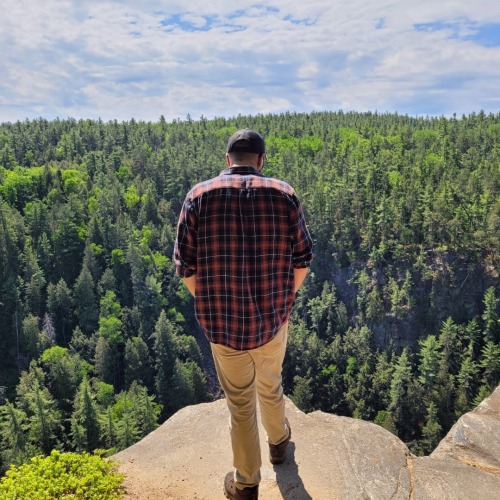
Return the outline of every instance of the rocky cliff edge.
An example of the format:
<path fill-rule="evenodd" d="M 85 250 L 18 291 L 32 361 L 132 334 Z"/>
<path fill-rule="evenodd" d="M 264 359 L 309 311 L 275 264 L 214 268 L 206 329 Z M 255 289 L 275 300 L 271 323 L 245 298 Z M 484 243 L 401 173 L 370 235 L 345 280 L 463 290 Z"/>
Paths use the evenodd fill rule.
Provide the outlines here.
<path fill-rule="evenodd" d="M 391 500 L 500 500 L 500 387 L 473 411 L 462 416 L 429 457 L 413 457 L 404 443 L 383 428 L 369 422 L 318 412 L 306 414 L 297 409 L 290 400 L 286 400 L 287 414 L 293 433 L 285 464 L 273 467 L 268 460 L 264 431 L 259 422 L 262 453 L 262 480 L 259 497 L 266 500 L 284 499 Z M 224 476 L 231 469 L 232 461 L 228 428 L 228 411 L 224 400 L 183 408 L 144 439 L 112 457 L 120 463 L 119 469 L 125 476 L 126 499 L 155 500 L 183 499 L 196 500 L 223 499 L 222 486 Z"/>

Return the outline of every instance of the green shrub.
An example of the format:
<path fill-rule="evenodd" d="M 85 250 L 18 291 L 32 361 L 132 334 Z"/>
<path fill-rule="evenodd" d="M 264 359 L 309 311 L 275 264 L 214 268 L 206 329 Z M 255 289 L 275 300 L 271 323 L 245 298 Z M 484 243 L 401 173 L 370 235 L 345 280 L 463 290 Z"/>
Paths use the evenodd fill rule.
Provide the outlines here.
<path fill-rule="evenodd" d="M 30 462 L 20 466 L 12 466 L 0 481 L 0 499 L 5 500 L 19 500 L 23 499 L 38 500 L 69 499 L 92 500 L 117 500 L 122 498 L 122 488 L 123 476 L 115 472 L 115 464 L 96 455 L 71 453 L 64 453 L 54 450 L 50 456 L 45 457 L 39 456 L 32 458 Z"/>

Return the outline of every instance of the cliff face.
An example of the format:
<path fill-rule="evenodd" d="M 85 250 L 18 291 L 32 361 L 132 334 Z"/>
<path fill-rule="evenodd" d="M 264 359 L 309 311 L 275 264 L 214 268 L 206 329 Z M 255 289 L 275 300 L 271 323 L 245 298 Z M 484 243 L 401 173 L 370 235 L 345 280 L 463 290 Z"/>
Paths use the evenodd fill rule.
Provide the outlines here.
<path fill-rule="evenodd" d="M 420 500 L 467 499 L 496 500 L 500 499 L 500 385 L 494 393 L 473 411 L 461 417 L 433 453 L 427 457 L 414 457 L 399 439 L 381 427 L 364 421 L 317 412 L 303 414 L 287 399 L 287 415 L 294 433 L 285 464 L 272 467 L 267 458 L 267 447 L 264 430 L 260 427 L 262 454 L 262 480 L 259 497 L 267 500 L 282 499 L 393 500 L 403 499 Z M 120 463 L 120 471 L 125 474 L 126 499 L 156 500 L 165 499 L 223 499 L 222 484 L 225 473 L 231 469 L 231 454 L 228 427 L 228 413 L 224 399 L 211 403 L 184 408 L 144 439 L 112 457 Z"/>
<path fill-rule="evenodd" d="M 387 296 L 385 299 L 385 312 L 375 319 L 367 319 L 366 324 L 373 331 L 375 347 L 386 349 L 391 343 L 395 348 L 415 347 L 419 339 L 430 334 L 437 334 L 449 316 L 459 323 L 465 323 L 475 317 L 479 317 L 484 311 L 484 294 L 489 287 L 498 285 L 498 271 L 486 261 L 481 263 L 470 261 L 455 253 L 439 252 L 428 252 L 423 263 L 426 271 L 414 272 L 409 265 L 408 270 L 413 272 L 412 297 L 414 304 L 403 316 L 396 318 L 389 312 L 390 306 Z M 347 305 L 350 316 L 355 315 L 357 292 L 356 285 L 351 281 L 355 273 L 356 265 L 350 267 L 335 269 L 330 276 L 340 298 Z M 387 286 L 387 281 L 381 272 L 373 271 L 371 278 L 380 290 Z M 404 268 L 399 272 L 404 277 Z M 359 262 L 359 266 L 365 265 Z"/>

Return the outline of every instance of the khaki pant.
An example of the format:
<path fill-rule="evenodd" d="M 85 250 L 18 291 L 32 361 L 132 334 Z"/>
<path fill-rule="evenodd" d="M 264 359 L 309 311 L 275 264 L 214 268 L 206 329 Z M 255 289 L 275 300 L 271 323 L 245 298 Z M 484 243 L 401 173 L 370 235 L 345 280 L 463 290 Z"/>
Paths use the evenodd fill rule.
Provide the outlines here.
<path fill-rule="evenodd" d="M 236 486 L 240 488 L 257 485 L 260 481 L 261 454 L 257 423 L 256 394 L 259 400 L 262 423 L 267 435 L 267 441 L 271 444 L 278 444 L 288 437 L 289 431 L 285 422 L 285 406 L 283 395 L 281 371 L 286 349 L 288 330 L 288 322 L 279 331 L 272 341 L 256 349 L 241 351 L 217 344 L 210 344 L 219 380 L 224 391 L 230 414 L 230 432 L 233 452 Z"/>

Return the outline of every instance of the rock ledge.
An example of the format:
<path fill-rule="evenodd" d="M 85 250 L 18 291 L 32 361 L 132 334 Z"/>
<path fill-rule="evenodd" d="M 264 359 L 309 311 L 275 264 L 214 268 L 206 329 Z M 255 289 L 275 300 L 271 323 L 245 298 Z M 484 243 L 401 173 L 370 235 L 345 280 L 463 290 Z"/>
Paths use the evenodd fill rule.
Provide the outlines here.
<path fill-rule="evenodd" d="M 287 399 L 287 413 L 293 432 L 285 463 L 279 466 L 272 466 L 267 459 L 267 446 L 263 429 L 259 425 L 262 453 L 262 482 L 260 488 L 260 498 L 271 500 L 293 499 L 344 500 L 368 499 L 377 500 L 444 500 L 500 500 L 500 385 L 494 393 L 473 411 L 461 417 L 431 455 L 427 457 L 414 457 L 399 439 L 384 429 L 369 422 L 318 412 L 306 414 L 299 410 Z M 183 499 L 209 500 L 223 498 L 222 483 L 224 476 L 232 467 L 228 427 L 228 413 L 224 399 L 213 402 L 184 408 L 142 440 L 112 457 L 120 462 L 119 471 L 125 474 L 126 499 L 154 500 Z"/>

